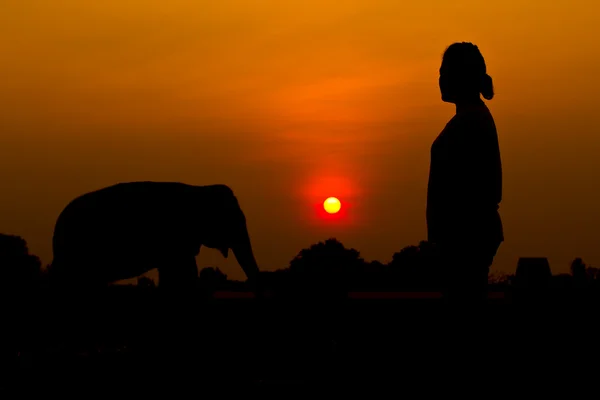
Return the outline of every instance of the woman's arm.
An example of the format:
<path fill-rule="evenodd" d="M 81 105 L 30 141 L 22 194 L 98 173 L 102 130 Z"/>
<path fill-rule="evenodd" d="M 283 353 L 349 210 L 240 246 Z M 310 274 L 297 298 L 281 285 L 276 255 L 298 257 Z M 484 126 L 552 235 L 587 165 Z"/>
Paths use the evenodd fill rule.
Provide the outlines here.
<path fill-rule="evenodd" d="M 454 192 L 452 196 L 458 208 L 467 211 L 487 210 L 498 205 L 501 199 L 501 186 L 502 174 L 497 137 L 494 126 L 477 119 L 463 121 L 459 138 L 456 143 L 454 154 L 454 168 L 452 176 L 453 180 L 452 188 Z"/>

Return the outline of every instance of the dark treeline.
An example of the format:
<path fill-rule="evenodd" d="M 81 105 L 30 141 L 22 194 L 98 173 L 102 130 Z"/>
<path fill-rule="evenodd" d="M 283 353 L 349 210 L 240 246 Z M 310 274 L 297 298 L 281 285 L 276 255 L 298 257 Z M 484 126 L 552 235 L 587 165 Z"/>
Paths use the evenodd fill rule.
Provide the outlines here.
<path fill-rule="evenodd" d="M 8 334 L 1 343 L 11 354 L 5 359 L 22 368 L 38 368 L 44 371 L 84 370 L 91 367 L 113 372 L 128 371 L 163 378 L 193 371 L 206 382 L 225 376 L 230 380 L 289 379 L 313 381 L 325 376 L 328 382 L 350 382 L 352 374 L 365 378 L 367 372 L 387 370 L 391 360 L 406 373 L 421 371 L 417 366 L 435 357 L 464 359 L 468 348 L 474 348 L 474 355 L 491 346 L 504 357 L 514 357 L 526 347 L 527 355 L 539 348 L 540 354 L 546 354 L 550 342 L 566 341 L 569 352 L 579 342 L 573 338 L 583 332 L 593 338 L 595 322 L 587 309 L 569 302 L 548 302 L 533 313 L 525 306 L 523 313 L 499 311 L 493 307 L 478 316 L 475 329 L 471 331 L 474 321 L 463 322 L 463 329 L 446 330 L 458 321 L 453 313 L 446 315 L 437 301 L 408 300 L 327 302 L 327 296 L 343 295 L 346 291 L 409 291 L 436 290 L 440 284 L 440 268 L 434 249 L 426 242 L 403 248 L 387 263 L 365 261 L 357 250 L 344 247 L 338 240 L 330 239 L 301 250 L 284 269 L 262 273 L 262 285 L 278 299 L 317 297 L 318 301 L 247 302 L 243 301 L 190 301 L 160 296 L 159 284 L 144 276 L 138 277 L 136 285 L 115 285 L 110 296 L 99 296 L 97 301 L 74 296 L 63 299 L 46 295 L 48 268 L 43 268 L 39 258 L 29 253 L 26 241 L 18 236 L 0 235 L 0 262 L 2 286 L 10 291 L 8 313 L 3 318 Z M 600 272 L 576 258 L 570 274 L 554 275 L 549 281 L 553 287 L 572 293 L 569 288 L 591 287 L 590 293 L 599 293 Z M 231 280 L 217 268 L 202 268 L 197 277 L 197 293 L 210 299 L 215 291 L 249 292 L 248 282 Z M 514 276 L 491 276 L 489 289 L 508 292 L 518 285 L 522 268 L 517 268 Z M 489 375 L 490 363 L 483 370 Z M 460 355 L 453 354 L 454 349 L 460 349 Z"/>
<path fill-rule="evenodd" d="M 301 250 L 284 269 L 261 272 L 261 287 L 279 296 L 292 295 L 299 292 L 307 292 L 333 295 L 349 291 L 438 291 L 443 284 L 444 267 L 437 259 L 434 247 L 425 240 L 416 245 L 409 245 L 394 254 L 391 261 L 385 264 L 380 261 L 365 261 L 356 249 L 346 247 L 336 239 L 332 238 Z M 0 253 L 1 283 L 7 289 L 34 290 L 48 286 L 51 264 L 43 267 L 39 258 L 29 252 L 26 241 L 19 236 L 0 234 Z M 587 266 L 580 257 L 572 262 L 570 274 L 551 275 L 548 265 L 541 273 L 535 268 L 517 268 L 513 275 L 490 275 L 489 290 L 504 291 L 531 283 L 531 271 L 534 279 L 548 287 L 558 289 L 600 289 L 600 269 Z M 219 268 L 207 267 L 200 270 L 198 276 L 198 290 L 209 294 L 215 291 L 249 291 L 246 282 L 229 279 Z M 158 285 L 150 278 L 144 276 L 137 278 L 137 287 L 154 288 Z"/>

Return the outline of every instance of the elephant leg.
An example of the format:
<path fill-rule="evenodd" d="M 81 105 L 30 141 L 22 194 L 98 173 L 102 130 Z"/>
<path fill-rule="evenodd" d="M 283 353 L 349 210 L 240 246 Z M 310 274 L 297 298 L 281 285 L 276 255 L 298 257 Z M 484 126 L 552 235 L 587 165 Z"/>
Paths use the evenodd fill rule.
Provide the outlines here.
<path fill-rule="evenodd" d="M 159 287 L 166 289 L 172 289 L 176 290 L 185 289 L 192 289 L 197 285 L 198 271 L 194 255 L 185 257 L 174 257 L 170 260 L 162 262 L 158 268 L 159 278 Z"/>
<path fill-rule="evenodd" d="M 191 328 L 198 322 L 193 317 L 196 305 L 194 301 L 198 277 L 198 271 L 194 255 L 183 258 L 175 257 L 159 265 L 158 269 L 159 279 L 158 287 L 160 292 L 166 295 L 162 299 L 158 318 L 170 327 L 171 334 L 168 334 L 156 343 L 157 351 L 168 359 L 173 355 L 171 352 L 175 343 L 189 350 L 198 338 L 190 336 L 195 330 Z"/>

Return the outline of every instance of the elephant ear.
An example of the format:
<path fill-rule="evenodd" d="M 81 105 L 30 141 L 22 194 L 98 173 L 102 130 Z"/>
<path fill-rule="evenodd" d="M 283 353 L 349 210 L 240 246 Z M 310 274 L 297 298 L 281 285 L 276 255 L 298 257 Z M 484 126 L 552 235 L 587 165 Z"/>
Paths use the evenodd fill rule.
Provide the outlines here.
<path fill-rule="evenodd" d="M 240 224 L 245 224 L 246 222 L 245 216 L 240 207 L 238 200 L 236 196 L 232 195 L 230 199 L 229 206 L 229 214 L 231 222 L 236 228 Z"/>

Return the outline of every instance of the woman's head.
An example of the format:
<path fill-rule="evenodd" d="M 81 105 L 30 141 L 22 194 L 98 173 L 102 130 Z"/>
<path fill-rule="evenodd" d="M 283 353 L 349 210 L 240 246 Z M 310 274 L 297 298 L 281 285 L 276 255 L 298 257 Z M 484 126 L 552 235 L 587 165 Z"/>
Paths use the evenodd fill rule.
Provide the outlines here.
<path fill-rule="evenodd" d="M 468 42 L 458 42 L 449 46 L 444 53 L 440 70 L 439 84 L 443 101 L 454 103 L 476 99 L 481 94 L 485 99 L 490 100 L 493 98 L 494 94 L 492 78 L 486 72 L 486 66 L 484 58 L 476 45 Z"/>

